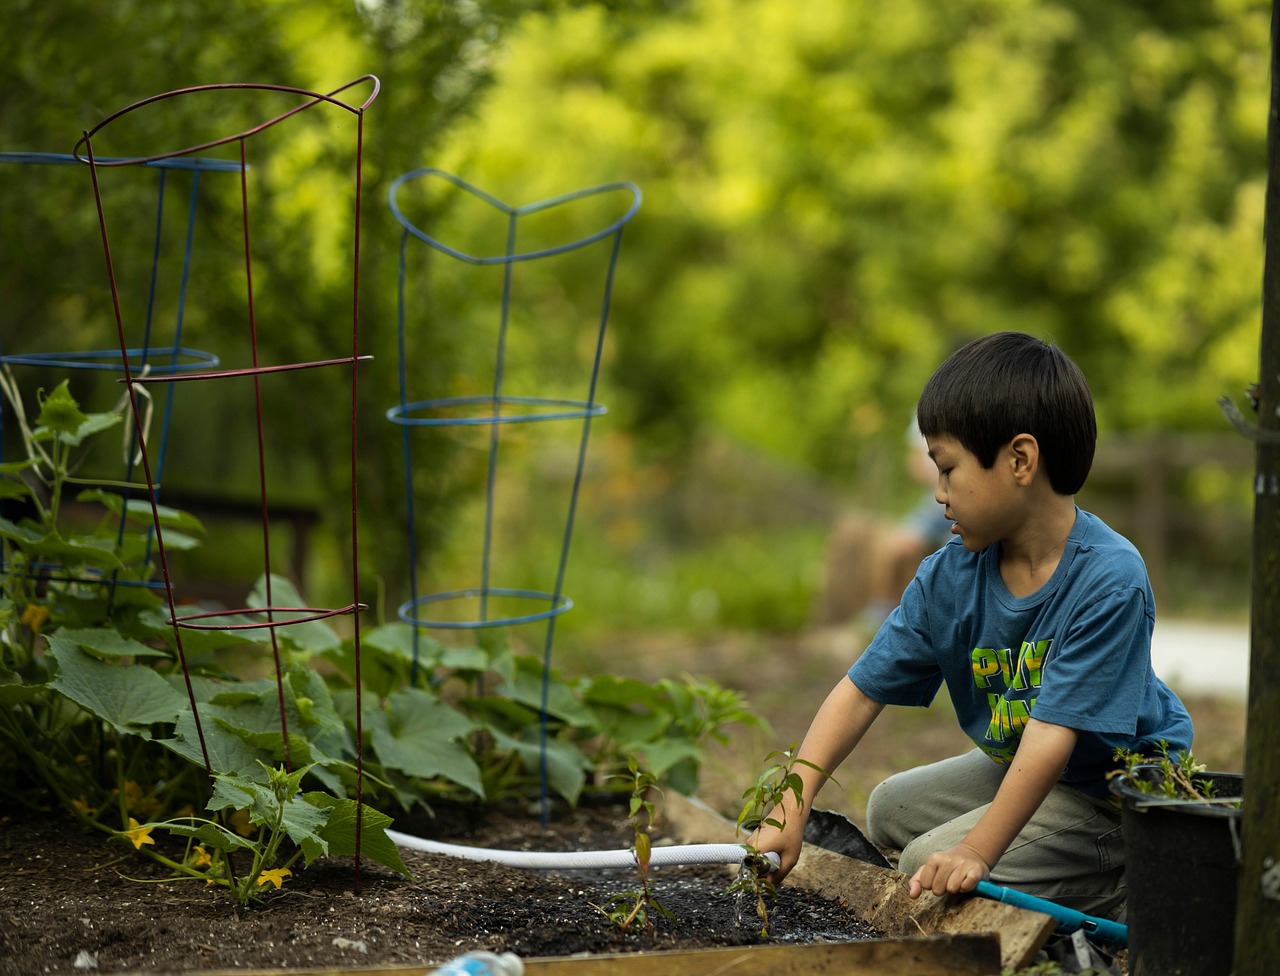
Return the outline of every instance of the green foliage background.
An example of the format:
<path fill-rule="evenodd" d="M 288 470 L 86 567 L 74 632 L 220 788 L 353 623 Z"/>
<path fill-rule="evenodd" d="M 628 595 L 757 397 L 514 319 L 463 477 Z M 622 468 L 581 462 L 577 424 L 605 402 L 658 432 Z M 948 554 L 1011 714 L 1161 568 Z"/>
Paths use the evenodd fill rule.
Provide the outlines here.
<path fill-rule="evenodd" d="M 320 6 L 287 0 L 130 4 L 16 2 L 0 11 L 0 150 L 69 151 L 82 130 L 139 97 L 192 84 L 252 80 L 327 90 L 369 71 L 384 87 L 368 118 L 362 346 L 377 358 L 362 376 L 362 563 L 392 607 L 404 596 L 406 551 L 398 435 L 381 418 L 395 394 L 395 226 L 384 204 L 390 180 L 417 166 L 442 166 L 515 205 L 605 181 L 632 180 L 644 190 L 644 207 L 625 233 L 600 392 L 611 413 L 598 423 L 567 585 L 582 609 L 564 618 L 567 639 L 610 625 L 799 627 L 807 618 L 830 520 L 850 504 L 902 512 L 916 496 L 901 467 L 903 433 L 920 383 L 958 340 L 997 329 L 1023 328 L 1056 340 L 1083 365 L 1095 392 L 1111 476 L 1081 498 L 1133 534 L 1133 499 L 1144 479 L 1159 478 L 1173 501 L 1160 532 L 1169 560 L 1221 578 L 1226 601 L 1247 579 L 1248 471 L 1213 401 L 1241 394 L 1257 373 L 1270 5 L 1254 0 L 1113 3 L 1108 0 L 813 1 L 725 0 L 505 3 L 408 0 Z M 110 344 L 96 225 L 84 182 L 32 193 L 6 165 L 1 222 L 4 349 Z M 342 420 L 315 408 L 342 398 L 338 380 L 312 372 L 307 388 L 267 403 L 285 424 L 272 456 L 298 502 L 319 507 L 335 537 L 346 523 Z M 244 403 L 212 395 L 191 405 L 172 458 L 173 482 L 242 494 L 252 446 L 226 432 L 243 428 Z M 470 448 L 445 438 L 430 443 L 418 480 L 421 540 L 444 580 L 452 546 L 475 525 Z M 267 310 L 269 355 L 312 354 L 344 341 L 349 295 L 340 263 L 313 262 L 310 281 Z M 319 253 L 344 220 L 319 176 L 279 195 L 283 232 L 261 256 L 265 276 Z M 446 291 L 423 321 L 417 381 L 446 391 L 466 366 L 467 294 Z M 591 299 L 598 280 L 571 272 L 535 304 L 529 348 L 555 373 L 582 344 L 555 309 Z M 530 447 L 520 471 L 566 484 L 556 446 Z M 317 545 L 309 588 L 341 580 L 341 552 Z M 558 523 L 528 492 L 505 516 L 512 527 Z M 537 532 L 501 553 L 518 578 Z M 1170 435 L 1196 448 L 1153 470 Z M 224 298 L 210 285 L 205 327 L 215 329 Z M 285 153 L 295 175 L 317 162 Z M 1162 599 L 1180 596 L 1172 569 Z M 229 567 L 247 585 L 259 569 Z"/>

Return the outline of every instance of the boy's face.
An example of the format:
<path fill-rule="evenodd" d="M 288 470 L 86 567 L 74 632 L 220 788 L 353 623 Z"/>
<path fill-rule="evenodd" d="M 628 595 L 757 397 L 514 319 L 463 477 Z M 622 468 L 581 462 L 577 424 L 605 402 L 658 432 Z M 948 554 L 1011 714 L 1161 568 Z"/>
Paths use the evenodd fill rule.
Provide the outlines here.
<path fill-rule="evenodd" d="M 954 437 L 940 435 L 927 438 L 929 453 L 939 471 L 934 499 L 944 506 L 946 517 L 952 521 L 951 533 L 959 535 L 966 549 L 976 552 L 1007 537 L 1017 520 L 1014 486 L 1007 462 L 1008 448 L 1002 448 L 991 469 L 984 469 L 974 454 L 965 448 Z"/>

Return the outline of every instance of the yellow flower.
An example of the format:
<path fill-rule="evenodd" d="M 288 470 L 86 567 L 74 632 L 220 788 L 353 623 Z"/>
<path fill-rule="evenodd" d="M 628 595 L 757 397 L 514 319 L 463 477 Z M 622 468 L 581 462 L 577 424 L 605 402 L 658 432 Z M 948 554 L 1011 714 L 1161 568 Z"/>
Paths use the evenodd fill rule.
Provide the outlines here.
<path fill-rule="evenodd" d="M 155 844 L 154 839 L 150 837 L 151 832 L 154 828 L 151 826 L 144 827 L 138 824 L 137 820 L 131 817 L 129 821 L 130 829 L 123 832 L 128 839 L 132 842 L 136 849 L 140 849 L 145 844 Z"/>
<path fill-rule="evenodd" d="M 269 883 L 274 885 L 277 889 L 281 888 L 285 878 L 291 876 L 291 872 L 288 868 L 265 870 L 260 873 L 256 882 L 260 887 Z"/>
<path fill-rule="evenodd" d="M 126 808 L 130 812 L 148 819 L 159 810 L 161 803 L 154 795 L 149 794 L 141 785 L 134 781 L 126 780 L 122 790 Z"/>
<path fill-rule="evenodd" d="M 81 797 L 74 798 L 72 802 L 78 811 L 87 816 L 93 813 L 94 809 L 82 795 Z"/>
<path fill-rule="evenodd" d="M 143 798 L 145 794 L 142 788 L 136 781 L 125 780 L 122 792 L 125 803 L 128 808 L 133 809 Z"/>
<path fill-rule="evenodd" d="M 251 821 L 248 810 L 242 809 L 234 812 L 229 819 L 230 825 L 243 837 L 249 838 L 256 832 L 257 828 Z"/>
<path fill-rule="evenodd" d="M 212 866 L 212 857 L 202 846 L 197 845 L 194 850 L 191 862 L 192 867 L 198 869 Z"/>
<path fill-rule="evenodd" d="M 47 607 L 34 603 L 27 603 L 20 618 L 20 623 L 36 633 L 40 633 L 44 625 L 50 617 L 50 612 Z"/>

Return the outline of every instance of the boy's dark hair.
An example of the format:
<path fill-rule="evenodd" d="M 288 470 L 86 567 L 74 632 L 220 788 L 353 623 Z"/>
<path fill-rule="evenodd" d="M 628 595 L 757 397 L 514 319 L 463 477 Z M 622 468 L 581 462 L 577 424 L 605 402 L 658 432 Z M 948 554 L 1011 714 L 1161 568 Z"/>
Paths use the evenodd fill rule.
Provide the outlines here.
<path fill-rule="evenodd" d="M 956 438 L 988 470 L 994 463 L 999 450 L 1021 432 L 1035 436 L 1053 491 L 1072 496 L 1083 486 L 1092 465 L 1097 437 L 1096 417 L 1087 381 L 1078 366 L 1055 345 L 1021 332 L 1000 332 L 971 341 L 947 358 L 926 383 L 917 407 L 917 423 L 924 436 L 944 435 Z"/>

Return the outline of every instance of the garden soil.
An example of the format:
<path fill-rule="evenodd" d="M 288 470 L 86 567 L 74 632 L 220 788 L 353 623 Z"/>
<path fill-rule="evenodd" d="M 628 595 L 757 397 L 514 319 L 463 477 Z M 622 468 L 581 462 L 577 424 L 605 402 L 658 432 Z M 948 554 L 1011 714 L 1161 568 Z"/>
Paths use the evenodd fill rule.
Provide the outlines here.
<path fill-rule="evenodd" d="M 101 836 L 85 834 L 63 815 L 0 808 L 0 976 L 362 969 L 421 966 L 423 970 L 471 949 L 510 950 L 524 957 L 709 948 L 760 942 L 756 924 L 739 925 L 727 867 L 665 868 L 655 872 L 654 896 L 674 915 L 621 933 L 601 914 L 611 897 L 637 888 L 634 872 L 551 875 L 412 851 L 402 852 L 413 881 L 365 860 L 357 877 L 351 859 L 318 860 L 256 906 L 239 908 L 223 889 L 168 878 L 164 869 Z M 785 748 L 801 736 L 810 716 L 849 663 L 848 637 L 810 638 L 800 642 L 745 638 L 716 640 L 694 648 L 674 639 L 611 646 L 599 662 L 586 657 L 560 667 L 572 673 L 630 664 L 635 678 L 676 677 L 697 662 L 697 674 L 745 691 L 770 728 L 740 729 L 708 750 L 700 796 L 731 819 L 771 749 Z M 553 811 L 545 827 L 535 809 L 519 804 L 480 809 L 439 806 L 437 818 L 396 822 L 396 829 L 457 843 L 511 850 L 628 849 L 632 836 L 624 808 L 592 802 Z M 820 805 L 845 814 L 862 827 L 866 795 L 879 779 L 897 769 L 950 756 L 965 747 L 947 703 L 925 709 L 889 709 L 819 798 Z M 792 885 L 784 885 L 773 911 L 773 939 L 797 943 L 872 936 L 855 911 Z M 1240 770 L 1244 737 L 1243 706 L 1233 697 L 1186 698 L 1197 726 L 1196 755 L 1213 769 Z"/>
<path fill-rule="evenodd" d="M 613 896 L 637 890 L 637 873 L 625 870 L 549 874 L 413 851 L 402 852 L 413 881 L 365 860 L 357 889 L 353 858 L 318 861 L 253 907 L 239 908 L 225 890 L 196 881 L 174 881 L 156 864 L 79 830 L 68 818 L 10 813 L 0 821 L 0 974 L 183 973 L 284 969 L 331 969 L 434 965 L 473 948 L 514 952 L 523 957 L 692 949 L 763 943 L 751 903 L 739 925 L 736 896 L 726 893 L 731 869 L 725 866 L 665 867 L 653 871 L 652 892 L 673 917 L 657 916 L 651 932 L 639 923 L 622 932 L 601 912 Z M 624 806 L 587 802 L 572 810 L 559 810 L 545 829 L 538 814 L 518 804 L 489 809 L 451 808 L 432 824 L 432 834 L 460 843 L 510 850 L 612 850 L 628 848 L 631 836 Z M 783 886 L 772 907 L 771 942 L 853 941 L 877 935 L 854 911 L 795 886 Z"/>

